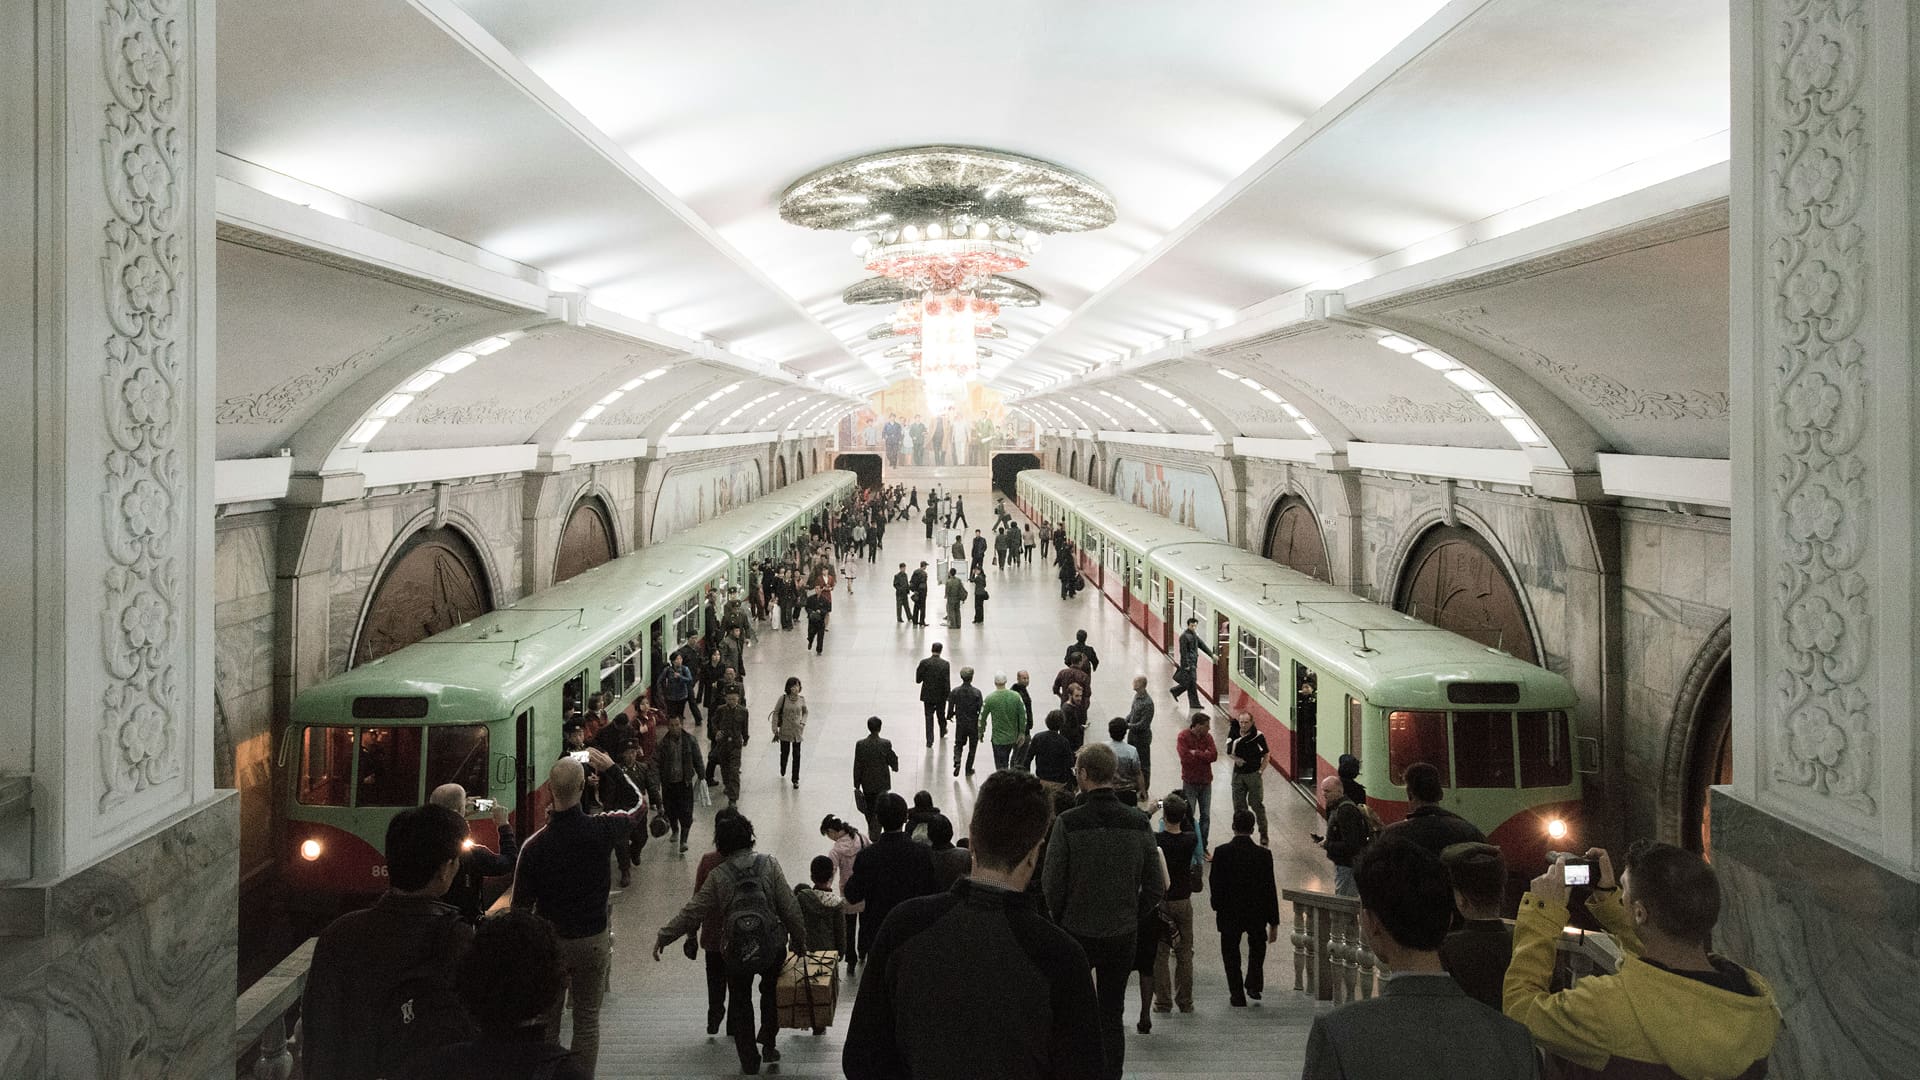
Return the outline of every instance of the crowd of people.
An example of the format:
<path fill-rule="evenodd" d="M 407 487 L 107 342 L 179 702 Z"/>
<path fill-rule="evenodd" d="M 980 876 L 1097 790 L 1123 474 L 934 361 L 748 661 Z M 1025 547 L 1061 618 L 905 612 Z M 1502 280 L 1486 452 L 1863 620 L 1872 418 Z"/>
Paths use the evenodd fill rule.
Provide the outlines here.
<path fill-rule="evenodd" d="M 746 1075 L 780 1060 L 780 1030 L 833 1024 L 841 968 L 853 997 L 840 1066 L 848 1077 L 1120 1077 L 1127 1057 L 1128 983 L 1137 980 L 1136 1036 L 1151 1035 L 1157 1015 L 1194 1012 L 1196 905 L 1211 911 L 1230 1009 L 1262 1000 L 1266 952 L 1283 925 L 1263 785 L 1270 747 L 1249 715 L 1229 714 L 1223 748 L 1196 695 L 1198 655 L 1212 653 L 1191 619 L 1180 639 L 1172 687 L 1178 784 L 1153 786 L 1156 698 L 1143 672 L 1098 732 L 1093 691 L 1101 656 L 1083 629 L 1067 644 L 1053 681 L 953 664 L 939 641 L 913 667 L 926 747 L 956 777 L 977 775 L 982 740 L 992 758 L 965 822 L 947 815 L 930 791 L 896 792 L 901 760 L 877 715 L 853 745 L 851 813 L 819 820 L 820 845 L 797 880 L 765 851 L 740 803 L 742 751 L 754 734 L 745 694 L 749 648 L 785 607 L 788 583 L 825 605 L 807 647 L 820 649 L 835 589 L 854 575 L 835 563 L 876 550 L 887 523 L 915 512 L 919 490 L 870 492 L 762 572 L 752 595 L 708 598 L 713 641 L 654 651 L 659 677 L 635 705 L 611 716 L 597 696 L 566 718 L 566 752 L 550 766 L 545 824 L 522 841 L 503 810 L 493 811 L 499 851 L 474 842 L 466 823 L 479 809 L 453 784 L 393 818 L 385 842 L 389 889 L 371 908 L 340 917 L 318 939 L 303 1005 L 302 1075 L 319 1080 L 383 1077 L 593 1077 L 612 950 L 610 903 L 651 837 L 687 855 L 699 796 L 723 792 L 686 904 L 655 934 L 655 960 L 678 941 L 690 961 L 704 956 L 707 1034 L 728 1033 Z M 1537 1077 L 1546 1059 L 1559 1076 L 1760 1077 L 1780 1021 L 1766 981 L 1710 952 L 1720 884 L 1700 856 L 1666 844 L 1634 844 L 1619 875 L 1605 850 L 1560 856 L 1531 882 L 1509 924 L 1507 859 L 1473 824 L 1446 808 L 1442 772 L 1421 762 L 1406 768 L 1407 813 L 1385 825 L 1348 754 L 1320 785 L 1324 851 L 1339 895 L 1357 896 L 1362 939 L 1389 975 L 1379 996 L 1319 1016 L 1306 1042 L 1304 1078 Z M 1555 951 L 1576 903 L 1612 935 L 1624 953 L 1619 973 L 1555 987 Z M 996 505 L 992 551 L 1001 570 L 1052 548 L 1067 597 L 1078 575 L 1072 543 L 1060 530 L 1019 525 Z M 764 708 L 782 779 L 798 789 L 809 709 L 800 677 L 788 676 Z M 926 563 L 895 575 L 895 620 L 925 626 Z M 824 969 L 827 1004 L 792 1021 L 782 995 Z M 1232 805 L 1225 837 L 1210 834 L 1216 769 L 1225 768 Z M 513 874 L 505 909 L 484 916 L 485 881 Z M 964 517 L 959 497 L 927 492 L 927 514 Z M 966 558 L 969 580 L 984 574 L 987 545 L 979 530 Z M 561 1047 L 562 1015 L 571 1009 L 571 1044 Z"/>

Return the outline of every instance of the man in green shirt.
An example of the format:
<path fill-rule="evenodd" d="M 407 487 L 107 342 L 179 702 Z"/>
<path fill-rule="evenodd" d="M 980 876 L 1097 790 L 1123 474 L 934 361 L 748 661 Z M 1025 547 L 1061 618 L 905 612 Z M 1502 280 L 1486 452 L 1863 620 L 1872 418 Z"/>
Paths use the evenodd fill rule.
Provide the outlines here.
<path fill-rule="evenodd" d="M 995 690 L 985 698 L 982 709 L 983 718 L 989 726 L 990 740 L 996 769 L 1007 769 L 1013 749 L 1026 738 L 1028 723 L 1025 706 L 1018 695 L 1008 688 L 1008 679 L 1004 671 L 994 675 Z"/>

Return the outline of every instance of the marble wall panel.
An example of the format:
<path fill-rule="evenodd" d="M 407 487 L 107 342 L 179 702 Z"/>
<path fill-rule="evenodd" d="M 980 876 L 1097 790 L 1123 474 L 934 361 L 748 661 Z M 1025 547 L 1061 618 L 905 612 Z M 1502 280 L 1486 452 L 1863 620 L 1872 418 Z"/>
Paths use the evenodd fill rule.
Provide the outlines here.
<path fill-rule="evenodd" d="M 222 519 L 217 523 L 215 547 L 214 665 L 220 732 L 214 751 L 224 759 L 216 763 L 224 785 L 238 789 L 243 813 L 238 858 L 242 877 L 252 877 L 270 869 L 272 857 L 272 778 L 269 766 L 274 725 L 272 691 L 275 675 L 276 590 L 275 577 L 278 513 L 268 512 Z"/>
<path fill-rule="evenodd" d="M 10 890 L 9 914 L 20 910 L 12 901 L 32 900 L 38 925 L 0 925 L 0 1060 L 0 1075 L 58 1080 L 202 1080 L 233 1075 L 232 1039 L 235 998 L 239 798 L 227 793 L 169 822 L 105 859 L 51 885 Z"/>
<path fill-rule="evenodd" d="M 1920 1056 L 1920 882 L 1891 870 L 1717 788 L 1711 797 L 1714 868 L 1720 876 L 1724 908 L 1716 937 L 1718 947 L 1731 958 L 1754 969 L 1771 983 L 1783 1016 L 1783 1030 L 1769 1064 L 1774 1078 L 1875 1077 L 1912 1076 Z"/>

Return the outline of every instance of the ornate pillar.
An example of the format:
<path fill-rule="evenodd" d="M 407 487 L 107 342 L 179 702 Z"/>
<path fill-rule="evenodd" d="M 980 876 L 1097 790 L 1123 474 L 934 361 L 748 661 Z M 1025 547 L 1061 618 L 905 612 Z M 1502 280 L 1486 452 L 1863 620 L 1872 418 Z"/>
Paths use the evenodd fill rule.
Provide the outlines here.
<path fill-rule="evenodd" d="M 23 811 L 0 818 L 7 884 L 0 892 L 0 1074 L 85 1077 L 231 1075 L 237 879 L 237 800 L 215 789 L 212 612 L 213 189 L 212 4 L 209 0 L 32 0 L 0 6 L 0 125 L 9 148 L 0 161 L 0 263 L 9 300 L 0 314 L 0 358 L 9 392 L 1 406 L 0 461 L 14 533 L 0 558 L 0 622 L 9 628 L 0 675 L 0 771 L 30 783 Z"/>
<path fill-rule="evenodd" d="M 1733 5 L 1734 57 L 1732 387 L 1734 406 L 1734 784 L 1712 799 L 1713 858 L 1724 877 L 1723 947 L 1773 980 L 1784 1007 L 1786 1031 L 1774 1058 L 1775 1076 L 1905 1074 L 1920 1051 L 1920 966 L 1913 921 L 1920 904 L 1916 841 L 1915 638 L 1915 422 L 1912 134 L 1920 11 L 1902 0 L 1757 0 Z"/>

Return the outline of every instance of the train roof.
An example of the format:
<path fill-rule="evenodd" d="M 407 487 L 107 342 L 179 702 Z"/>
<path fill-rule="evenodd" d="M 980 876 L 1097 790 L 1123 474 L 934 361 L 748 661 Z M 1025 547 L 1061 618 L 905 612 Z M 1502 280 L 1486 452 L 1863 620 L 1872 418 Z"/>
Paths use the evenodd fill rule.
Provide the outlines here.
<path fill-rule="evenodd" d="M 1309 666 L 1360 692 L 1369 700 L 1448 708 L 1446 685 L 1455 682 L 1517 683 L 1523 707 L 1568 708 L 1577 700 L 1570 684 L 1560 675 L 1453 632 L 1444 630 L 1190 529 L 1167 523 L 1187 536 L 1184 542 L 1158 545 L 1145 557 L 1152 564 L 1244 627 L 1298 655 Z M 1113 507 L 1099 501 L 1097 489 L 1051 475 L 1044 486 L 1102 532 Z"/>

